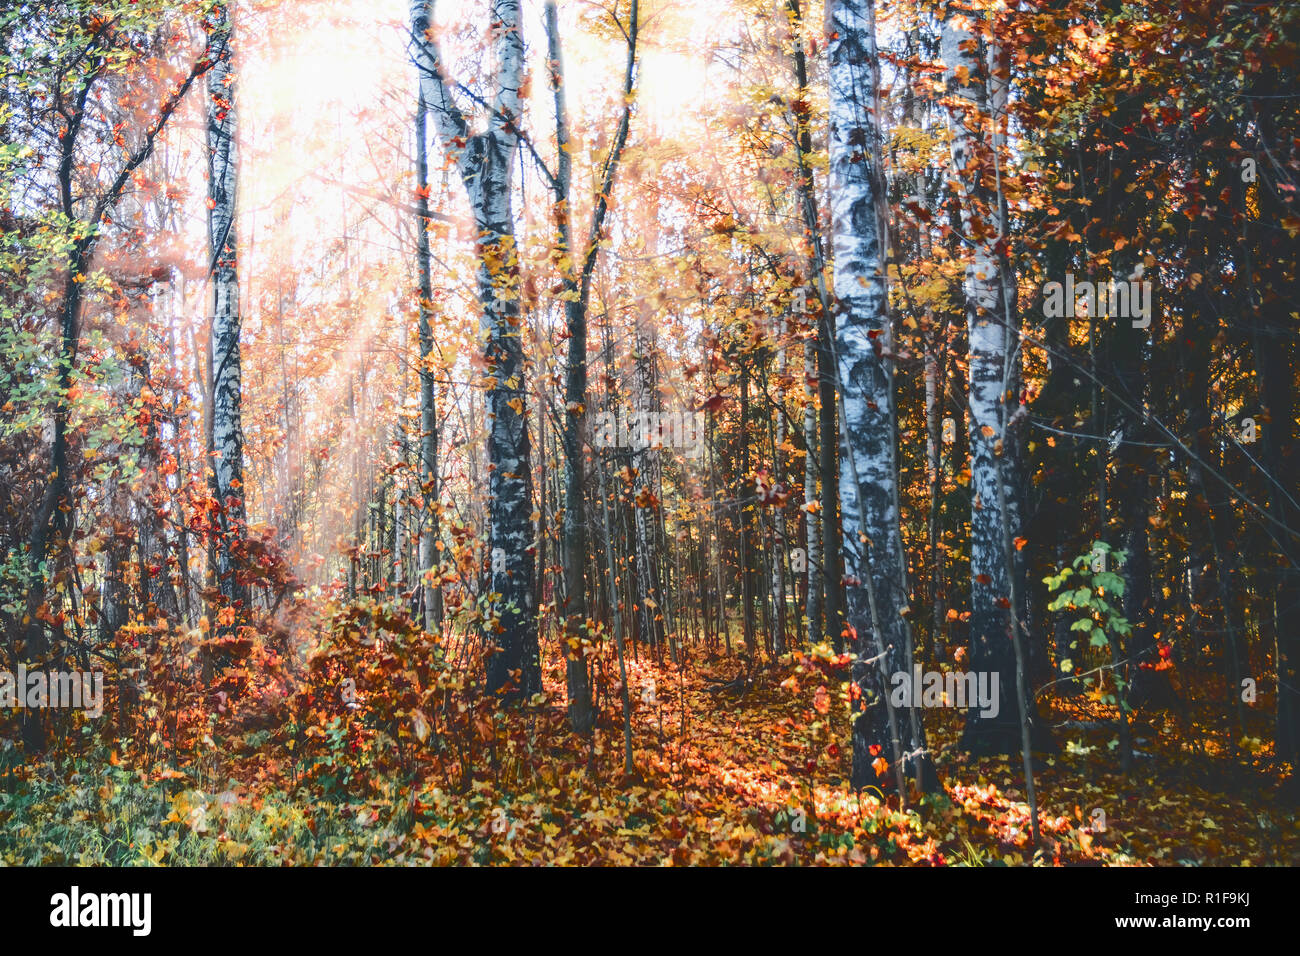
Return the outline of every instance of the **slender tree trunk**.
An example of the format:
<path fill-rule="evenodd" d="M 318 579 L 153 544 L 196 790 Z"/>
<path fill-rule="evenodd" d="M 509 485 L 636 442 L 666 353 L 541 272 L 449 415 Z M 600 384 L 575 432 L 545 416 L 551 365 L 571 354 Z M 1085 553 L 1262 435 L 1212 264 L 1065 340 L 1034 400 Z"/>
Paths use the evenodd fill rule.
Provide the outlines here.
<path fill-rule="evenodd" d="M 806 587 L 807 593 L 806 639 L 809 647 L 824 639 L 823 603 L 824 593 L 824 576 L 822 571 L 821 530 L 818 515 L 820 501 L 818 495 L 818 417 L 816 396 L 817 365 L 815 341 L 810 338 L 804 345 L 805 400 L 804 421 L 805 454 L 804 467 L 804 507 Z"/>
<path fill-rule="evenodd" d="M 840 495 L 839 426 L 837 410 L 836 376 L 829 315 L 823 309 L 820 321 L 819 340 L 819 437 L 821 492 L 820 508 L 822 540 L 821 546 L 825 626 L 822 639 L 829 637 L 837 653 L 843 652 L 845 647 L 844 626 L 846 620 L 845 563 L 842 541 Z"/>
<path fill-rule="evenodd" d="M 839 0 L 831 6 L 832 38 L 828 46 L 830 69 L 830 197 L 834 254 L 835 344 L 844 417 L 839 491 L 843 510 L 845 587 L 854 665 L 853 783 L 856 788 L 880 784 L 887 771 L 876 759 L 890 753 L 900 794 L 905 774 L 914 766 L 923 789 L 936 782 L 923 737 L 917 738 L 919 700 L 895 707 L 890 688 L 894 674 L 911 680 L 905 617 L 908 613 L 896 491 L 898 479 L 894 431 L 891 421 L 893 390 L 886 283 L 886 242 L 877 208 L 882 185 L 877 80 L 878 65 L 872 0 Z"/>
<path fill-rule="evenodd" d="M 157 403 L 149 402 L 144 409 L 149 416 L 145 426 L 141 451 L 142 493 L 137 502 L 138 516 L 138 549 L 142 604 L 151 620 L 161 616 L 172 623 L 179 619 L 179 604 L 170 573 L 170 557 L 165 522 L 168 511 L 166 480 L 161 471 L 161 449 L 157 415 L 162 411 Z M 146 360 L 142 363 L 137 396 L 149 380 L 149 366 Z"/>
<path fill-rule="evenodd" d="M 561 556 L 566 608 L 563 636 L 570 724 L 576 733 L 588 733 L 595 722 L 590 701 L 590 678 L 581 646 L 587 615 L 586 585 L 583 574 L 588 548 L 586 505 L 586 457 L 585 442 L 588 382 L 587 343 L 590 288 L 604 219 L 608 211 L 610 194 L 628 134 L 635 77 L 639 8 L 635 0 L 629 13 L 628 48 L 624 82 L 624 107 L 609 156 L 600 193 L 596 197 L 588 237 L 583 250 L 574 249 L 570 202 L 572 172 L 564 71 L 556 4 L 549 1 L 544 9 L 555 111 L 557 146 L 557 172 L 552 182 L 558 227 L 560 257 L 571 259 L 564 278 L 566 327 L 569 336 L 565 386 L 565 413 L 562 439 L 564 454 L 564 509 Z M 607 511 L 605 517 L 609 561 L 613 562 Z M 621 624 L 618 620 L 620 666 L 623 670 Z M 631 773 L 630 737 L 626 763 Z M 618 613 L 616 598 L 611 598 L 614 613 Z"/>
<path fill-rule="evenodd" d="M 243 484 L 243 448 L 240 337 L 241 320 L 237 266 L 236 203 L 238 164 L 236 103 L 236 73 L 233 60 L 233 30 L 227 5 L 218 3 L 211 12 L 213 65 L 207 76 L 207 141 L 209 156 L 208 227 L 213 296 L 211 335 L 213 480 L 221 524 L 221 535 L 217 547 L 217 583 L 224 598 L 238 607 L 248 607 L 248 589 L 238 581 L 237 564 L 245 531 L 246 512 Z"/>
<path fill-rule="evenodd" d="M 657 547 L 659 514 L 658 500 L 661 444 L 657 427 L 646 425 L 647 420 L 658 423 L 661 406 L 655 386 L 656 378 L 653 341 L 644 322 L 638 321 L 634 336 L 633 401 L 638 433 L 644 438 L 649 433 L 649 441 L 633 455 L 637 477 L 634 506 L 636 584 L 641 633 L 652 649 L 659 650 L 663 640 L 663 615 L 661 611 L 660 558 Z"/>
<path fill-rule="evenodd" d="M 419 303 L 418 317 L 420 404 L 419 475 L 421 494 L 424 506 L 420 514 L 419 552 L 419 584 L 422 594 L 424 629 L 433 633 L 440 632 L 442 621 L 442 588 L 439 580 L 441 563 L 436 545 L 440 537 L 437 402 L 433 352 L 431 259 L 429 235 L 429 202 L 427 112 L 422 83 L 415 120 L 417 235 L 417 263 Z"/>
<path fill-rule="evenodd" d="M 624 773 L 629 776 L 635 772 L 632 741 L 630 693 L 625 658 L 623 625 L 621 610 L 616 591 L 616 573 L 610 523 L 610 507 L 607 495 L 604 469 L 598 466 L 599 487 L 606 544 L 607 577 L 621 686 L 621 698 L 624 738 Z"/>
<path fill-rule="evenodd" d="M 1181 336 L 1186 347 L 1183 379 L 1186 384 L 1183 400 L 1190 445 L 1196 458 L 1187 462 L 1188 481 L 1195 496 L 1194 502 L 1203 520 L 1204 536 L 1188 550 L 1197 567 L 1203 569 L 1212 563 L 1227 641 L 1224 672 L 1227 694 L 1221 700 L 1231 708 L 1238 722 L 1237 737 L 1246 736 L 1246 716 L 1241 694 L 1242 667 L 1241 652 L 1245 630 L 1229 575 L 1234 561 L 1228 549 L 1231 535 L 1227 504 L 1218 485 L 1211 487 L 1201 463 L 1212 461 L 1210 390 L 1209 376 L 1211 339 L 1218 326 L 1185 318 Z M 1147 659 L 1154 662 L 1155 654 L 1151 653 Z"/>
<path fill-rule="evenodd" d="M 806 399 L 804 424 L 805 444 L 805 534 L 807 549 L 807 637 L 809 645 L 825 640 L 828 633 L 839 634 L 839 623 L 834 620 L 837 596 L 843 590 L 822 544 L 830 539 L 827 504 L 838 493 L 833 478 L 826 465 L 833 462 L 838 436 L 834 435 L 834 407 L 825 413 L 827 395 L 834 402 L 833 380 L 827 381 L 830 365 L 827 348 L 829 340 L 825 319 L 830 301 L 825 282 L 825 258 L 813 171 L 809 159 L 813 147 L 807 111 L 793 111 L 799 176 L 798 190 L 807 260 L 808 281 L 818 297 L 805 346 L 804 362 Z M 792 62 L 799 99 L 807 101 L 808 80 L 801 11 L 798 0 L 787 0 L 792 42 Z M 842 647 L 842 641 L 836 637 L 836 647 Z"/>
<path fill-rule="evenodd" d="M 785 566 L 786 552 L 785 509 L 784 503 L 778 500 L 772 509 L 771 588 L 774 616 L 773 645 L 775 654 L 779 657 L 786 652 L 786 614 L 787 608 Z M 783 447 L 786 443 L 786 416 L 783 402 L 778 401 L 776 409 L 776 433 L 773 439 L 773 480 L 783 485 L 785 480 L 784 454 Z M 787 375 L 788 365 L 785 323 L 782 318 L 777 346 L 779 355 L 779 376 L 784 379 Z"/>
<path fill-rule="evenodd" d="M 754 543 L 752 531 L 754 508 L 742 505 L 738 509 L 738 552 L 741 576 L 742 632 L 750 667 L 757 660 L 755 613 L 754 603 L 756 596 L 754 565 Z M 753 490 L 750 483 L 749 428 L 750 409 L 749 394 L 749 382 L 750 370 L 748 364 L 742 364 L 740 371 L 740 417 L 739 426 L 740 464 L 736 500 L 742 502 L 752 496 Z"/>

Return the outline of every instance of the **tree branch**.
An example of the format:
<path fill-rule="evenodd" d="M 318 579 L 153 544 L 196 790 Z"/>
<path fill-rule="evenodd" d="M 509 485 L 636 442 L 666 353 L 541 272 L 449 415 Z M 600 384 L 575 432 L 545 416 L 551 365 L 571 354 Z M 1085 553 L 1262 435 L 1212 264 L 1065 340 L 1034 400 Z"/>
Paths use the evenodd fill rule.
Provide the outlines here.
<path fill-rule="evenodd" d="M 157 137 L 196 79 L 206 74 L 214 62 L 208 54 L 211 48 L 210 38 L 202 56 L 197 59 L 186 78 L 163 105 L 154 123 L 146 130 L 143 142 L 131 156 L 119 172 L 109 189 L 100 198 L 95 207 L 91 222 L 92 230 L 96 228 L 105 213 L 116 204 L 130 175 L 152 152 Z"/>
<path fill-rule="evenodd" d="M 623 94 L 623 109 L 615 139 L 607 156 L 600 190 L 593 213 L 582 269 L 580 294 L 585 301 L 595 263 L 600 233 L 608 208 L 608 202 L 614 180 L 628 137 L 635 84 L 636 50 L 639 27 L 639 0 L 632 0 L 627 35 L 627 55 Z"/>
<path fill-rule="evenodd" d="M 458 163 L 469 135 L 468 124 L 456 103 L 448 83 L 443 76 L 439 46 L 431 34 L 434 0 L 412 0 L 412 42 L 414 50 L 414 62 L 418 70 L 424 101 L 434 116 L 442 146 Z"/>

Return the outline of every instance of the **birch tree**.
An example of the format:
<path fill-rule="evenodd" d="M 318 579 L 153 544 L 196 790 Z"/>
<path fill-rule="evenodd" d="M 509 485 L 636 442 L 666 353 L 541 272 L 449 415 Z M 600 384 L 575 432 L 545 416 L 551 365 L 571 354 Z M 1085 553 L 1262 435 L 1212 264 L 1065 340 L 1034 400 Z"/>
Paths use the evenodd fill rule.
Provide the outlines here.
<path fill-rule="evenodd" d="M 815 318 L 808 318 L 804 357 L 805 393 L 804 433 L 805 437 L 805 538 L 807 553 L 807 639 L 810 646 L 825 639 L 828 632 L 838 629 L 836 610 L 840 588 L 831 571 L 838 563 L 832 557 L 824 557 L 822 544 L 838 540 L 833 520 L 837 513 L 834 481 L 835 442 L 827 439 L 835 431 L 834 378 L 826 373 L 831 367 L 827 321 L 829 296 L 824 273 L 826 264 L 814 177 L 810 162 L 812 139 L 807 110 L 791 110 L 798 167 L 797 190 L 806 248 L 808 277 L 816 297 Z M 792 62 L 799 100 L 806 102 L 808 87 L 807 61 L 803 43 L 803 22 L 798 0 L 787 0 L 786 9 L 792 39 Z M 796 301 L 802 313 L 808 308 L 807 292 L 803 290 Z M 823 481 L 822 498 L 818 498 L 818 475 Z M 816 396 L 821 398 L 820 412 Z"/>
<path fill-rule="evenodd" d="M 417 198 L 417 263 L 419 303 L 418 318 L 420 403 L 419 476 L 424 507 L 421 512 L 418 538 L 421 600 L 425 630 L 434 631 L 442 622 L 442 587 L 429 579 L 438 575 L 434 564 L 438 561 L 436 546 L 439 536 L 439 489 L 436 387 L 432 365 L 433 342 L 431 320 L 432 303 L 431 258 L 429 236 L 430 215 L 429 200 L 427 124 L 428 108 L 421 88 L 415 118 Z"/>
<path fill-rule="evenodd" d="M 942 23 L 941 50 L 950 97 L 951 168 L 960 201 L 961 228 L 971 247 L 965 282 L 969 351 L 970 460 L 972 505 L 971 520 L 971 569 L 972 585 L 970 662 L 973 669 L 1000 673 L 999 689 L 1006 690 L 1012 667 L 1007 608 L 998 606 L 1010 593 L 1010 571 L 1000 548 L 1001 500 L 1007 494 L 1000 488 L 996 445 L 1002 429 L 1002 394 L 1009 339 L 1004 322 L 1003 290 L 988 214 L 991 198 L 983 177 L 990 144 L 984 140 L 983 122 L 987 112 L 987 94 L 978 52 L 979 44 L 965 15 L 950 10 Z M 1016 712 L 1010 700 L 1002 700 L 997 718 L 984 721 L 972 707 L 963 744 L 978 751 L 1009 752 L 1015 747 L 1014 732 Z"/>
<path fill-rule="evenodd" d="M 207 75 L 208 226 L 213 308 L 210 333 L 212 474 L 213 492 L 220 505 L 221 536 L 217 546 L 217 579 L 221 593 L 229 602 L 247 604 L 247 590 L 236 580 L 235 561 L 246 518 L 243 484 L 243 439 L 241 402 L 240 315 L 235 222 L 238 171 L 237 122 L 235 98 L 236 76 L 233 60 L 233 28 L 227 4 L 214 5 L 206 22 L 211 36 L 212 66 Z"/>
<path fill-rule="evenodd" d="M 987 80 L 997 71 L 985 69 L 973 23 L 967 14 L 950 9 L 942 22 L 941 51 L 949 97 L 952 171 L 960 204 L 961 229 L 972 250 L 965 279 L 969 356 L 968 369 L 971 514 L 971 601 L 970 666 L 974 671 L 1000 674 L 997 714 L 969 709 L 962 747 L 974 753 L 1013 753 L 1026 750 L 1031 714 L 1019 704 L 1024 698 L 1023 656 L 1019 649 L 1018 584 L 1010 539 L 1020 534 L 1021 512 L 1016 484 L 1019 465 L 1017 426 L 1021 417 L 1010 413 L 1007 399 L 1018 392 L 1020 362 L 1011 298 L 1014 283 L 1005 254 L 1005 206 L 1001 192 L 997 153 L 1000 143 L 997 121 L 989 122 L 990 86 L 998 106 L 1005 104 L 1005 80 Z M 990 62 L 1002 60 L 996 49 Z"/>
<path fill-rule="evenodd" d="M 829 146 L 834 291 L 836 302 L 835 335 L 842 414 L 840 493 L 848 621 L 854 642 L 853 784 L 857 787 L 878 785 L 892 759 L 896 783 L 902 791 L 904 771 L 915 768 L 922 786 L 933 778 L 916 708 L 896 708 L 890 703 L 887 682 L 893 674 L 911 672 L 896 482 L 898 477 L 891 408 L 893 402 L 885 266 L 887 244 L 879 208 L 882 183 L 877 78 L 877 54 L 872 0 L 839 0 L 831 5 Z"/>
<path fill-rule="evenodd" d="M 444 75 L 439 46 L 431 31 L 434 12 L 433 0 L 415 0 L 412 6 L 413 50 L 420 80 L 422 98 L 434 123 L 442 148 L 459 173 L 477 226 L 478 292 L 482 313 L 479 335 L 483 338 L 488 435 L 488 542 L 490 586 L 484 636 L 488 644 L 487 690 L 515 699 L 541 691 L 536 621 L 535 558 L 533 551 L 531 453 L 527 413 L 518 265 L 511 201 L 511 171 L 518 144 L 524 53 L 519 0 L 492 0 L 489 32 L 495 54 L 495 93 L 482 130 L 474 133 L 456 97 L 453 83 Z"/>

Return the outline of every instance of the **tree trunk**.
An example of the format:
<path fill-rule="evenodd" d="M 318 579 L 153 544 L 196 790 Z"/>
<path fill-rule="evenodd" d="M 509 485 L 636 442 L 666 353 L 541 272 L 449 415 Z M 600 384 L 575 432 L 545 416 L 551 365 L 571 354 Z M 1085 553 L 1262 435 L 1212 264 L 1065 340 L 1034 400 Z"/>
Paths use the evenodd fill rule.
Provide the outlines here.
<path fill-rule="evenodd" d="M 217 547 L 217 582 L 224 599 L 239 607 L 248 607 L 248 589 L 238 581 L 236 568 L 246 519 L 243 479 L 243 437 L 241 413 L 240 310 L 237 268 L 236 201 L 238 162 L 235 94 L 236 76 L 233 60 L 233 32 L 227 5 L 219 4 L 211 10 L 213 64 L 207 76 L 207 142 L 209 155 L 208 212 L 209 248 L 213 295 L 211 334 L 212 402 L 213 487 L 219 506 L 221 534 Z"/>
<path fill-rule="evenodd" d="M 535 595 L 535 557 L 532 545 L 532 477 L 519 290 L 519 270 L 511 201 L 511 171 L 518 141 L 523 75 L 523 42 L 519 0 L 493 0 L 490 31 L 496 54 L 495 96 L 485 131 L 473 135 L 442 74 L 438 44 L 431 35 L 433 0 L 416 0 L 412 7 L 413 37 L 424 102 L 434 118 L 442 147 L 458 167 L 478 231 L 478 289 L 481 306 L 488 430 L 488 542 L 490 598 L 483 632 L 488 651 L 486 689 L 511 701 L 529 697 L 541 690 Z"/>
<path fill-rule="evenodd" d="M 998 231 L 992 225 L 997 200 L 984 183 L 993 179 L 990 138 L 986 132 L 987 102 L 984 71 L 975 34 L 967 28 L 966 15 L 950 11 L 942 26 L 941 48 L 948 88 L 957 103 L 950 111 L 952 169 L 960 197 L 962 231 L 974 244 L 965 279 L 969 358 L 970 460 L 972 505 L 971 518 L 971 602 L 970 665 L 978 673 L 998 674 L 999 698 L 996 716 L 985 716 L 979 707 L 969 709 L 961 748 L 976 754 L 1010 754 L 1020 751 L 1020 708 L 1015 687 L 1016 659 L 1011 633 L 1012 572 L 1002 547 L 1002 501 L 1011 509 L 1016 496 L 1012 474 L 1003 475 L 998 459 L 1012 450 L 1003 447 L 1004 399 L 1014 377 L 1011 370 L 1018 358 L 1009 327 L 1003 268 L 994 244 Z M 1010 529 L 1013 537 L 1021 534 L 1018 524 Z"/>
<path fill-rule="evenodd" d="M 876 759 L 889 752 L 900 792 L 905 774 L 915 767 L 922 788 L 935 782 L 923 735 L 917 740 L 912 727 L 920 727 L 919 713 L 892 704 L 889 684 L 895 674 L 911 678 L 905 616 L 908 612 L 896 503 L 897 468 L 894 430 L 891 421 L 893 374 L 887 349 L 889 334 L 885 255 L 887 246 L 876 204 L 882 187 L 877 81 L 878 65 L 872 0 L 840 0 L 831 6 L 832 38 L 827 49 L 830 66 L 830 185 L 836 309 L 835 337 L 843 418 L 840 488 L 848 620 L 856 657 L 854 664 L 853 784 L 857 788 L 879 784 L 887 771 Z"/>
<path fill-rule="evenodd" d="M 641 634 L 653 650 L 660 651 L 663 639 L 663 616 L 661 612 L 660 559 L 658 544 L 659 509 L 658 504 L 661 444 L 657 426 L 661 406 L 655 386 L 656 378 L 654 344 L 646 322 L 638 321 L 634 337 L 633 387 L 632 392 L 637 433 L 643 438 L 649 433 L 649 440 L 633 456 L 637 478 L 634 505 L 636 585 Z"/>
<path fill-rule="evenodd" d="M 843 625 L 845 620 L 844 567 L 840 533 L 837 461 L 839 442 L 836 406 L 836 374 L 829 318 L 831 297 L 825 283 L 826 260 L 814 176 L 810 161 L 812 142 L 807 111 L 795 111 L 793 116 L 799 173 L 798 188 L 808 259 L 808 276 L 817 295 L 816 344 L 812 351 L 816 359 L 815 381 L 818 397 L 816 413 L 817 429 L 807 426 L 807 434 L 820 433 L 807 443 L 810 457 L 816 447 L 815 475 L 821 479 L 818 518 L 808 513 L 810 543 L 814 534 L 820 533 L 820 545 L 809 544 L 809 575 L 820 575 L 821 602 L 818 614 L 809 617 L 810 640 L 823 641 L 829 636 L 837 653 L 844 651 Z M 802 16 L 798 0 L 787 0 L 786 6 L 793 33 L 792 58 L 797 88 L 801 99 L 805 98 L 808 85 L 806 56 L 804 52 Z M 806 354 L 806 374 L 811 381 L 813 373 Z M 806 411 L 806 424 L 813 419 Z"/>
<path fill-rule="evenodd" d="M 805 452 L 804 471 L 804 503 L 806 590 L 806 640 L 810 647 L 824 639 L 823 605 L 824 591 L 823 561 L 821 553 L 821 529 L 818 517 L 818 417 L 815 393 L 817 370 L 815 341 L 810 338 L 804 345 L 805 398 L 804 423 Z"/>
<path fill-rule="evenodd" d="M 438 428 L 431 320 L 432 302 L 431 256 L 428 230 L 429 224 L 427 109 L 422 83 L 415 122 L 417 190 L 417 267 L 419 286 L 419 307 L 418 318 L 420 402 L 419 476 L 423 508 L 420 513 L 419 550 L 419 586 L 422 594 L 423 622 L 426 632 L 439 633 L 442 622 L 442 590 L 439 578 L 441 564 L 436 546 L 440 537 L 439 516 Z"/>
<path fill-rule="evenodd" d="M 564 453 L 564 505 L 561 556 L 566 605 L 562 640 L 566 663 L 566 684 L 571 728 L 578 733 L 589 733 L 594 723 L 587 666 L 581 647 L 588 606 L 583 570 L 588 552 L 586 505 L 586 455 L 585 444 L 588 377 L 587 354 L 587 316 L 591 281 L 610 193 L 628 135 L 632 91 L 634 87 L 639 8 L 634 0 L 629 14 L 628 51 L 624 82 L 624 108 L 606 166 L 601 191 L 596 198 L 586 243 L 582 251 L 573 248 L 570 190 L 572 175 L 564 70 L 556 4 L 548 1 L 544 9 L 555 112 L 557 148 L 557 172 L 553 180 L 560 258 L 567 256 L 571 261 L 564 277 L 566 326 L 569 337 L 565 384 L 565 411 L 562 441 Z M 618 624 L 619 665 L 623 669 L 621 619 Z M 611 548 L 607 509 L 605 516 L 607 548 Z M 629 741 L 626 762 L 630 773 L 631 754 Z M 612 586 L 612 549 L 609 553 Z M 618 613 L 615 598 L 613 612 Z"/>
<path fill-rule="evenodd" d="M 167 540 L 165 522 L 168 510 L 166 478 L 161 473 L 162 455 L 157 417 L 162 409 L 151 401 L 145 407 L 148 419 L 145 425 L 141 450 L 142 492 L 137 502 L 138 524 L 138 554 L 140 570 L 140 594 L 142 605 L 151 621 L 162 616 L 171 623 L 179 620 L 179 604 L 170 571 L 170 550 Z M 149 381 L 149 364 L 143 360 L 136 390 L 137 397 Z"/>

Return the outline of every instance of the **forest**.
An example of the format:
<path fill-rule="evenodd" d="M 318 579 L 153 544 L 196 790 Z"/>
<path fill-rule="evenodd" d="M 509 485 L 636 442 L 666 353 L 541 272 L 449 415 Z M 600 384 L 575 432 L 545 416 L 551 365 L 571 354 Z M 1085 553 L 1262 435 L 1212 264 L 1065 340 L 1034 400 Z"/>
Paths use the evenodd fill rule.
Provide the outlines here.
<path fill-rule="evenodd" d="M 0 864 L 8 866 L 1288 866 L 1300 862 L 1300 100 L 1300 4 L 1230 0 L 0 0 Z"/>

